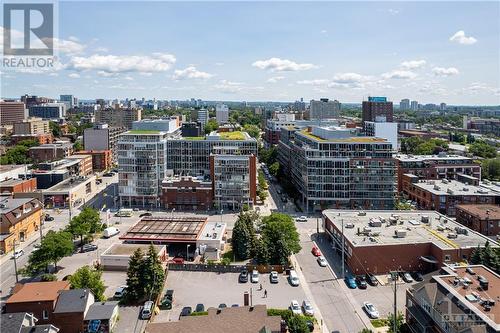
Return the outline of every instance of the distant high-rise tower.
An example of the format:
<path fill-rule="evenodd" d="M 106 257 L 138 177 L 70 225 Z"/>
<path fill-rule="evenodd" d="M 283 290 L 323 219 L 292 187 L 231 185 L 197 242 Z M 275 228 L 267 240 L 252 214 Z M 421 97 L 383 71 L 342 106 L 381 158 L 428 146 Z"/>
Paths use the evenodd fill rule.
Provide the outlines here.
<path fill-rule="evenodd" d="M 337 118 L 340 112 L 341 104 L 339 101 L 335 100 L 332 101 L 326 98 L 323 98 L 319 100 L 311 100 L 310 103 L 310 116 L 309 116 L 311 120 L 316 119 L 322 120 L 323 119 L 328 119 Z"/>
<path fill-rule="evenodd" d="M 418 101 L 411 101 L 411 104 L 410 109 L 413 111 L 417 111 L 418 109 Z"/>
<path fill-rule="evenodd" d="M 402 110 L 409 110 L 410 108 L 410 100 L 408 99 L 402 99 L 400 102 L 399 109 Z"/>
<path fill-rule="evenodd" d="M 220 124 L 227 123 L 229 119 L 229 109 L 227 105 L 223 104 L 217 104 L 216 107 L 216 120 L 218 124 Z"/>
<path fill-rule="evenodd" d="M 362 121 L 380 121 L 393 122 L 393 102 L 387 101 L 387 97 L 368 97 L 368 101 L 362 101 Z"/>

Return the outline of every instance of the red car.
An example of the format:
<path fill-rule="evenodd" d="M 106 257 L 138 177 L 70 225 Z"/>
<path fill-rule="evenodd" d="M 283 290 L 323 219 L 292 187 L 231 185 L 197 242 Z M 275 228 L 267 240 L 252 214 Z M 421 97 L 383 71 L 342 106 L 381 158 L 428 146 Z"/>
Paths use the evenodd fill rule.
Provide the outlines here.
<path fill-rule="evenodd" d="M 321 256 L 321 253 L 319 249 L 317 248 L 319 247 L 314 246 L 312 249 L 311 253 L 315 256 L 317 257 Z"/>

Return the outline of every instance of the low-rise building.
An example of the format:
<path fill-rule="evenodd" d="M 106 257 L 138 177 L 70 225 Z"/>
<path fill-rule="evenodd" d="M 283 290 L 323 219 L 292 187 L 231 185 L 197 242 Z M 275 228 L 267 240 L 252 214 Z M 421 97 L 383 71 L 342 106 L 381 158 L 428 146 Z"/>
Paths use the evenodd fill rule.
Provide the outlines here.
<path fill-rule="evenodd" d="M 57 160 L 65 158 L 70 156 L 73 152 L 73 146 L 71 142 L 65 141 L 61 141 L 50 144 L 46 144 L 29 148 L 29 157 L 36 163 L 40 162 L 44 162 Z"/>
<path fill-rule="evenodd" d="M 461 224 L 486 236 L 495 236 L 500 235 L 500 206 L 491 204 L 461 204 L 456 206 L 456 221 Z"/>
<path fill-rule="evenodd" d="M 43 212 L 41 203 L 36 199 L 31 198 L 13 199 L 8 197 L 0 198 L 0 249 L 5 253 L 11 251 L 15 245 L 25 241 L 35 232 L 39 230 Z"/>
<path fill-rule="evenodd" d="M 206 180 L 202 177 L 183 176 L 181 177 L 171 177 L 165 178 L 162 182 L 162 205 L 167 209 L 172 209 L 174 208 L 181 211 L 190 210 L 208 210 L 212 208 L 213 202 L 213 192 L 212 183 L 210 180 Z"/>
<path fill-rule="evenodd" d="M 6 180 L 8 179 L 19 178 L 19 176 L 25 174 L 27 171 L 28 165 L 0 165 L 0 181 Z"/>
<path fill-rule="evenodd" d="M 39 320 L 31 313 L 25 312 L 19 312 L 17 313 L 2 313 L 0 317 L 0 331 L 8 333 L 10 332 L 17 333 L 56 333 L 60 330 L 54 326 L 50 324 L 42 325 L 37 324 Z"/>
<path fill-rule="evenodd" d="M 228 332 L 251 333 L 261 332 L 272 333 L 278 333 L 283 332 L 281 325 L 281 316 L 268 316 L 266 305 L 256 305 L 254 306 L 234 307 L 221 309 L 209 308 L 207 315 L 201 316 L 187 316 L 181 317 L 179 321 L 161 322 L 150 323 L 146 326 L 145 333 L 187 333 L 196 332 L 213 333 Z"/>
<path fill-rule="evenodd" d="M 29 118 L 25 120 L 13 123 L 13 131 L 15 135 L 31 135 L 46 134 L 50 133 L 49 122 L 48 120 L 44 120 L 41 118 Z"/>
<path fill-rule="evenodd" d="M 103 252 L 100 256 L 100 263 L 104 270 L 108 270 L 127 271 L 130 259 L 130 258 L 137 249 L 140 249 L 146 257 L 151 244 L 131 244 L 125 243 L 123 244 L 117 243 L 112 245 Z M 160 262 L 164 263 L 168 260 L 168 255 L 167 250 L 165 245 L 153 245 L 158 257 Z"/>
<path fill-rule="evenodd" d="M 116 162 L 117 152 L 116 145 L 119 137 L 122 133 L 126 131 L 126 127 L 117 127 L 109 126 L 105 123 L 98 123 L 100 124 L 95 124 L 93 128 L 88 128 L 84 130 L 83 136 L 83 140 L 84 150 L 89 151 L 93 151 L 112 150 L 112 161 Z"/>
<path fill-rule="evenodd" d="M 434 211 L 363 211 L 341 210 L 324 210 L 323 215 L 324 227 L 331 240 L 334 247 L 340 254 L 344 247 L 345 262 L 354 274 L 363 274 L 367 273 L 382 274 L 397 270 L 426 272 L 438 269 L 445 264 L 458 263 L 469 260 L 474 250 L 478 247 L 484 247 L 487 242 L 493 247 L 497 248 L 499 244 L 485 236 L 466 227 L 441 214 Z"/>
<path fill-rule="evenodd" d="M 53 312 L 54 319 L 53 324 L 60 329 L 62 333 L 77 333 L 84 332 L 84 319 L 95 300 L 94 296 L 89 289 L 73 289 L 69 290 L 64 290 L 60 291 Z"/>
<path fill-rule="evenodd" d="M 421 179 L 458 179 L 459 174 L 472 176 L 481 180 L 481 169 L 480 165 L 470 158 L 462 156 L 443 154 L 436 155 L 411 155 L 399 154 L 394 157 L 397 163 L 398 185 L 398 190 L 399 192 L 403 191 L 403 174 L 412 174 L 417 176 Z"/>
<path fill-rule="evenodd" d="M 488 333 L 500 332 L 500 307 L 498 303 L 500 296 L 500 276 L 487 267 L 480 265 L 472 265 L 470 266 L 445 266 L 441 274 L 436 274 L 428 281 L 416 285 L 406 290 L 406 319 L 407 325 L 412 333 L 440 332 L 457 333 L 461 332 Z"/>
<path fill-rule="evenodd" d="M 83 325 L 84 327 L 84 332 L 89 333 L 93 332 L 106 333 L 112 333 L 117 322 L 119 318 L 119 309 L 117 301 L 107 301 L 105 302 L 97 302 L 91 305 L 85 316 Z"/>
<path fill-rule="evenodd" d="M 26 179 L 12 179 L 0 181 L 0 194 L 4 195 L 6 194 L 23 193 L 32 192 L 37 189 L 36 178 L 30 178 Z"/>
<path fill-rule="evenodd" d="M 52 144 L 54 139 L 52 134 L 50 133 L 46 133 L 44 134 L 16 134 L 11 136 L 11 143 L 15 145 L 16 144 L 20 143 L 22 141 L 31 140 L 36 141 L 39 145 Z"/>
<path fill-rule="evenodd" d="M 403 177 L 403 194 L 408 199 L 416 202 L 418 208 L 426 210 L 436 210 L 443 214 L 450 216 L 455 216 L 456 212 L 456 206 L 460 204 L 500 204 L 500 193 L 496 193 L 481 186 L 477 186 L 464 183 L 454 180 L 443 179 L 439 180 L 419 180 L 417 176 L 406 173 Z"/>
<path fill-rule="evenodd" d="M 38 324 L 54 324 L 54 309 L 61 291 L 70 289 L 70 285 L 68 281 L 52 281 L 50 282 L 34 282 L 23 284 L 17 284 L 13 290 L 13 294 L 9 297 L 5 303 L 5 313 L 11 313 L 26 312 L 31 313 L 37 318 L 39 319 Z"/>
<path fill-rule="evenodd" d="M 92 160 L 92 170 L 95 172 L 99 171 L 103 171 L 111 169 L 112 165 L 112 150 L 83 150 L 74 153 L 74 155 L 90 155 Z"/>
<path fill-rule="evenodd" d="M 72 161 L 77 161 L 78 163 L 79 169 L 77 174 L 80 176 L 87 176 L 92 174 L 93 170 L 93 163 L 92 156 L 87 154 L 78 154 L 76 155 L 72 155 L 68 157 L 67 156 L 67 160 Z"/>
<path fill-rule="evenodd" d="M 92 176 L 89 177 L 83 176 L 69 178 L 50 187 L 42 191 L 44 203 L 45 207 L 58 208 L 78 207 L 83 204 L 97 192 L 96 177 Z"/>

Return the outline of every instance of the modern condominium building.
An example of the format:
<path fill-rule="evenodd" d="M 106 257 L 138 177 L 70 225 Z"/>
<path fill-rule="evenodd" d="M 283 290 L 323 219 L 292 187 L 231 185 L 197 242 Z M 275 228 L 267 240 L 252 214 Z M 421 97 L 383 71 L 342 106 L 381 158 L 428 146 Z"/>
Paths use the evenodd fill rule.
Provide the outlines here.
<path fill-rule="evenodd" d="M 310 114 L 309 118 L 312 120 L 317 119 L 321 119 L 319 120 L 326 119 L 337 118 L 339 115 L 341 104 L 340 102 L 336 100 L 332 101 L 327 98 L 323 98 L 319 100 L 310 100 Z"/>
<path fill-rule="evenodd" d="M 112 150 L 112 161 L 116 163 L 117 157 L 117 152 L 116 145 L 119 135 L 126 131 L 124 127 L 111 127 L 106 124 L 101 124 L 97 123 L 99 124 L 95 124 L 93 128 L 87 128 L 84 130 L 83 137 L 84 149 L 88 151 L 95 151 Z"/>
<path fill-rule="evenodd" d="M 138 121 L 142 119 L 142 110 L 137 108 L 133 109 L 134 108 L 121 109 L 123 108 L 107 108 L 97 110 L 95 116 L 97 123 L 106 123 L 112 127 L 124 127 L 127 129 L 131 129 L 134 121 Z"/>
<path fill-rule="evenodd" d="M 330 207 L 342 208 L 389 209 L 393 208 L 396 191 L 396 172 L 395 161 L 392 157 L 392 144 L 384 138 L 360 136 L 356 129 L 352 129 L 337 127 L 318 127 L 314 126 L 303 129 L 283 128 L 280 143 L 278 147 L 278 157 L 284 170 L 299 193 L 307 211 L 320 210 Z"/>
<path fill-rule="evenodd" d="M 0 125 L 11 125 L 17 122 L 22 122 L 26 118 L 26 114 L 25 105 L 23 102 L 12 102 L 0 101 Z"/>
<path fill-rule="evenodd" d="M 122 134 L 119 138 L 117 145 L 119 172 L 119 190 L 120 202 L 122 206 L 138 206 L 150 208 L 159 207 L 161 195 L 161 187 L 162 181 L 166 176 L 166 151 L 167 133 L 153 130 L 132 130 Z"/>
<path fill-rule="evenodd" d="M 387 101 L 387 97 L 368 97 L 368 100 L 362 102 L 362 121 L 380 121 L 393 122 L 393 102 Z"/>

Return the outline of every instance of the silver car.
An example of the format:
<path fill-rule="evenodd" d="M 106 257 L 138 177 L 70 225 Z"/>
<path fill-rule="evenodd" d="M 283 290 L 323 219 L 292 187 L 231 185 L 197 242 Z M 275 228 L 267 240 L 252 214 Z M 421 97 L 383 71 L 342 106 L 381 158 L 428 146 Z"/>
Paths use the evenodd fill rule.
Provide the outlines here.
<path fill-rule="evenodd" d="M 305 315 L 312 316 L 314 315 L 314 310 L 311 304 L 308 300 L 304 300 L 302 304 L 303 311 Z"/>
<path fill-rule="evenodd" d="M 370 318 L 374 319 L 379 318 L 379 313 L 373 304 L 369 302 L 364 302 L 363 305 L 364 310 L 365 310 Z"/>

